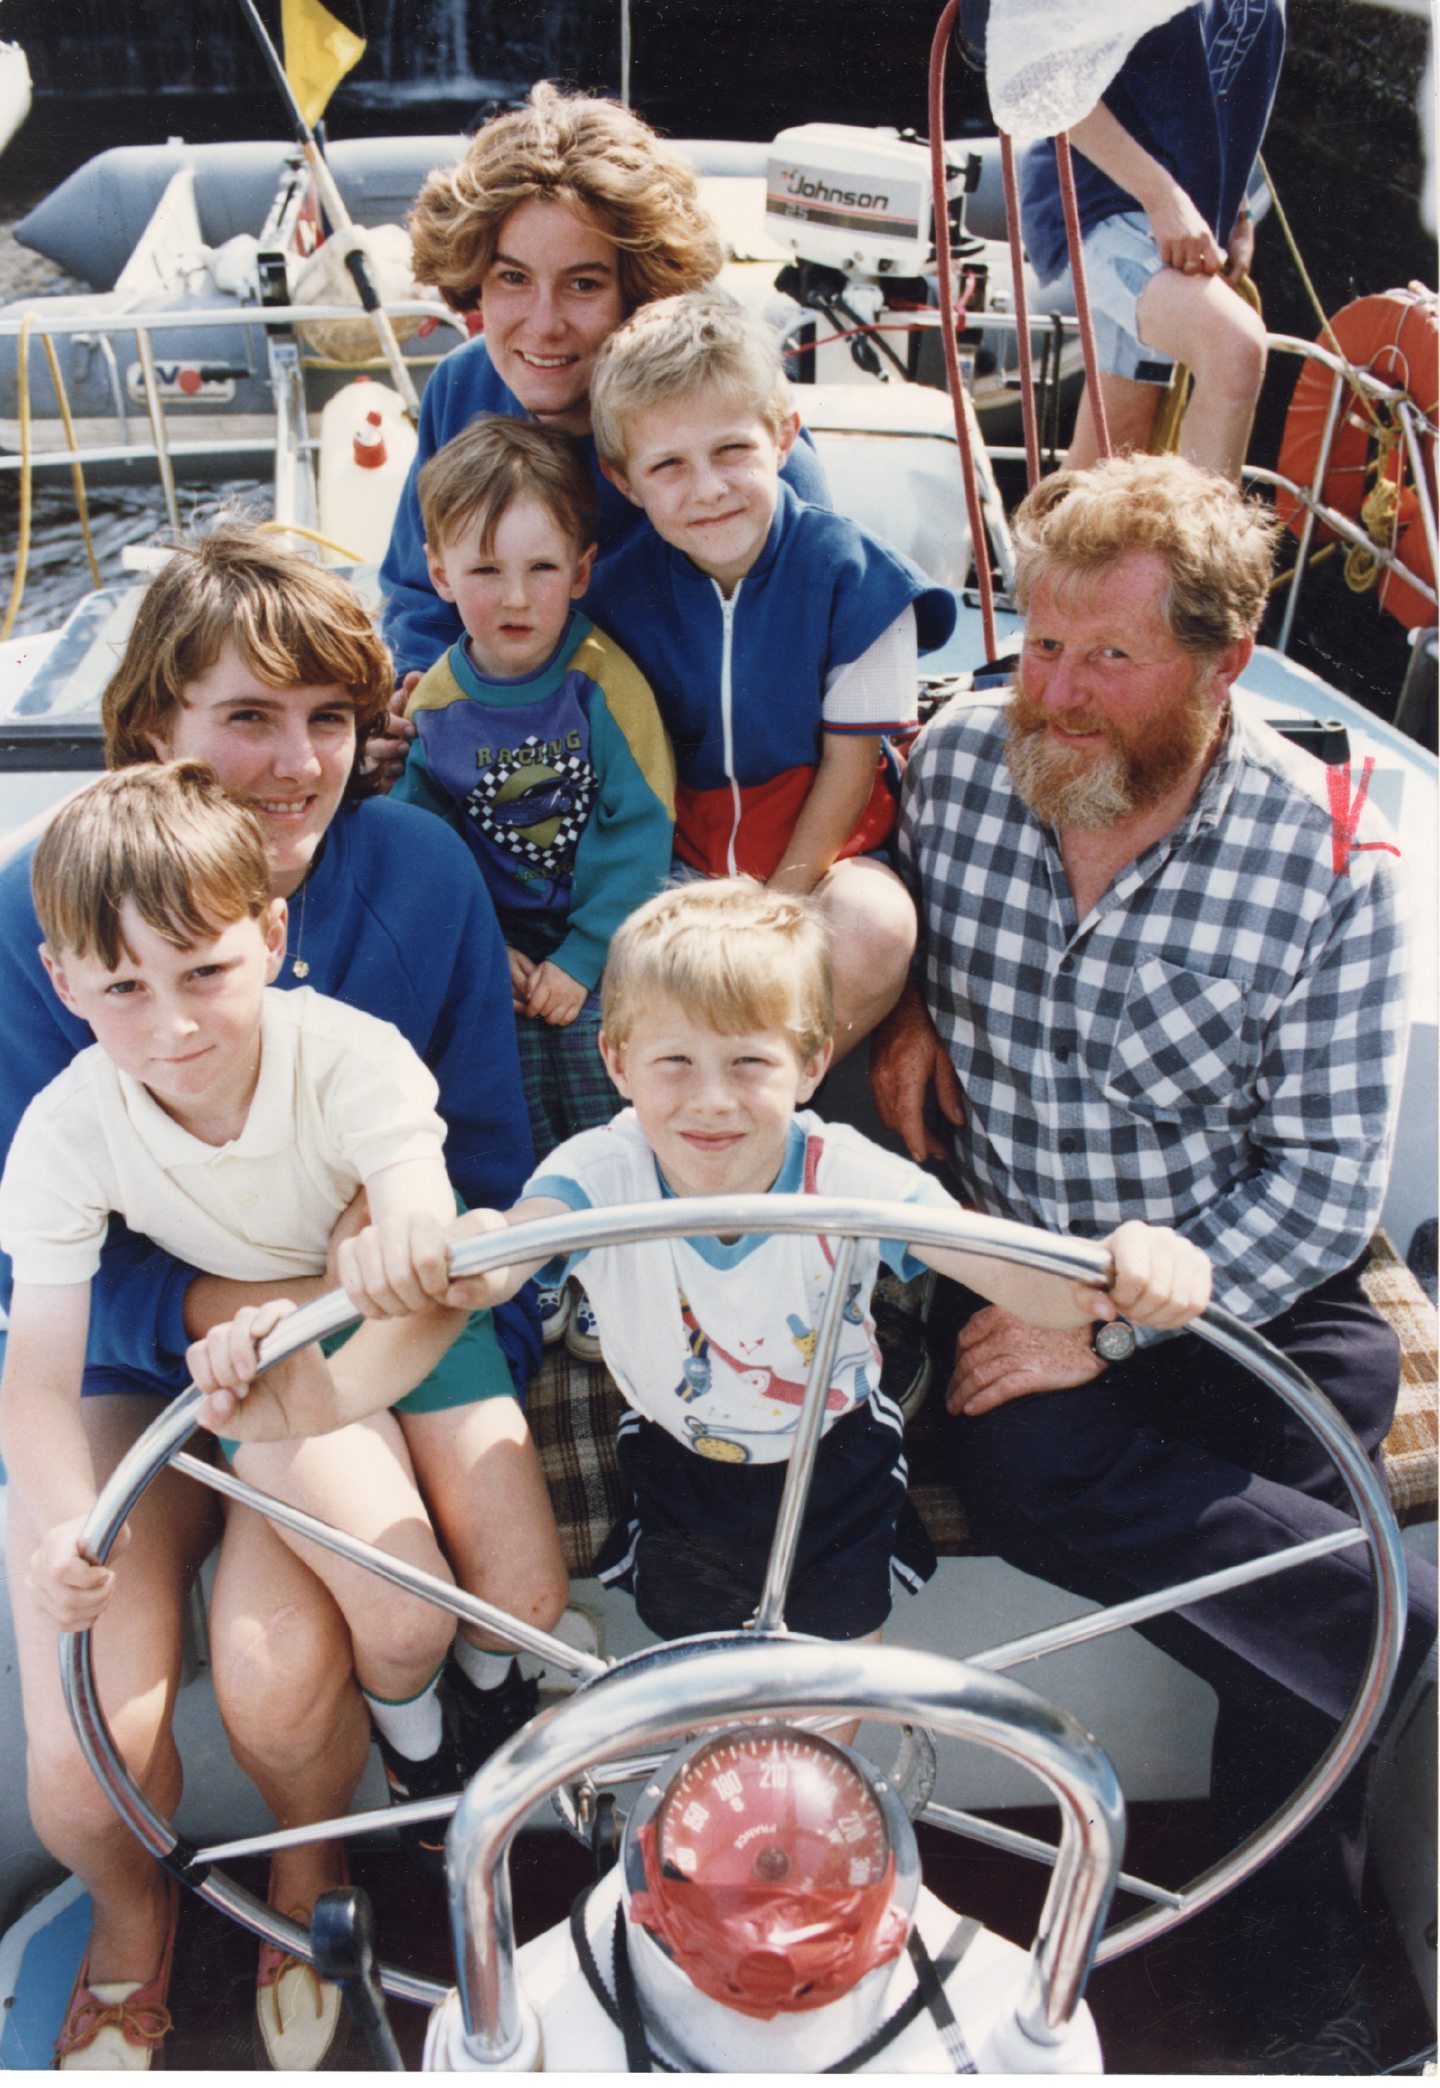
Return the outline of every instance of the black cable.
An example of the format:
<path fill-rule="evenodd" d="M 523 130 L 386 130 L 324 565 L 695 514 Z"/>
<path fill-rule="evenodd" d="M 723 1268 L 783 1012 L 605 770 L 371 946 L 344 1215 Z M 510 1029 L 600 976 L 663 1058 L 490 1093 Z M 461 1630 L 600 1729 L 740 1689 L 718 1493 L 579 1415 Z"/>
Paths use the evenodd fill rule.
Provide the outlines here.
<path fill-rule="evenodd" d="M 625 2046 L 627 2070 L 632 2073 L 652 2071 L 654 2058 L 647 2040 L 628 1950 L 623 1904 L 617 1904 L 613 1934 L 613 1973 L 615 1985 L 615 1999 Z"/>

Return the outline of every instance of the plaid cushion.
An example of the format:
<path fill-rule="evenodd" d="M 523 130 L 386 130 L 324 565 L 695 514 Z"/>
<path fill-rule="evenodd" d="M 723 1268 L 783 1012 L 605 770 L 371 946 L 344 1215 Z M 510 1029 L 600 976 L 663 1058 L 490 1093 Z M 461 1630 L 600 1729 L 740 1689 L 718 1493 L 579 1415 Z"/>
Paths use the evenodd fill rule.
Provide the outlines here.
<path fill-rule="evenodd" d="M 575 1360 L 561 1341 L 545 1350 L 541 1369 L 528 1387 L 526 1414 L 546 1478 L 568 1569 L 573 1577 L 590 1577 L 595 1557 L 611 1526 L 628 1511 L 628 1495 L 618 1467 L 615 1445 L 624 1399 L 604 1366 Z"/>
<path fill-rule="evenodd" d="M 1394 1328 L 1401 1342 L 1401 1386 L 1395 1415 L 1384 1445 L 1385 1463 L 1394 1512 L 1400 1524 L 1433 1516 L 1440 1493 L 1437 1483 L 1437 1379 L 1440 1375 L 1437 1354 L 1437 1311 L 1382 1229 L 1372 1239 L 1372 1260 L 1362 1282 L 1372 1302 Z"/>
<path fill-rule="evenodd" d="M 942 1556 L 967 1554 L 973 1549 L 968 1520 L 957 1494 L 946 1478 L 941 1447 L 941 1420 L 948 1367 L 937 1367 L 925 1401 L 906 1426 L 905 1444 L 909 1473 L 909 1493 L 937 1553 Z"/>
<path fill-rule="evenodd" d="M 544 1365 L 529 1390 L 527 1414 L 549 1487 L 569 1571 L 576 1577 L 589 1577 L 596 1554 L 611 1526 L 627 1512 L 629 1503 L 614 1449 L 623 1397 L 603 1366 L 580 1363 L 559 1343 L 545 1353 Z M 1383 1231 L 1376 1233 L 1364 1285 L 1373 1302 L 1395 1328 L 1402 1344 L 1401 1387 L 1395 1418 L 1385 1444 L 1386 1469 L 1396 1518 L 1401 1524 L 1433 1514 L 1437 1501 L 1437 1313 Z M 950 1556 L 972 1549 L 967 1520 L 945 1477 L 940 1449 L 941 1377 L 937 1372 L 936 1386 L 905 1432 L 911 1496 L 937 1552 Z"/>

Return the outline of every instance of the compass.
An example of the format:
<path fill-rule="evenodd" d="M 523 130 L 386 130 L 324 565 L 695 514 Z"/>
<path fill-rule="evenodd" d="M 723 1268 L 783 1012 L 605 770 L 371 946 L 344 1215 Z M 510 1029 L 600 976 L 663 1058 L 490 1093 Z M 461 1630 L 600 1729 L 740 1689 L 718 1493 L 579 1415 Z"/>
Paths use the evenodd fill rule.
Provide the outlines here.
<path fill-rule="evenodd" d="M 739 2012 L 760 2017 L 819 2008 L 847 1993 L 875 1967 L 893 1960 L 905 1943 L 919 1877 L 913 1829 L 887 1784 L 857 1754 L 813 1733 L 781 1724 L 764 1724 L 697 1741 L 646 1787 L 626 1827 L 625 1878 L 631 1927 L 642 1929 L 701 1992 Z"/>

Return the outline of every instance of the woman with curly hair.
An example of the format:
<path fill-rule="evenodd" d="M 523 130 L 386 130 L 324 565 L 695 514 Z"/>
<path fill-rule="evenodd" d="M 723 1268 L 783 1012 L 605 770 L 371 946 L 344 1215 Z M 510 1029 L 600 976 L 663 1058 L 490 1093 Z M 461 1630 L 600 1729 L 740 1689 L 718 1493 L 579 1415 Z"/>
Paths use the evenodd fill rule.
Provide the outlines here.
<path fill-rule="evenodd" d="M 478 415 L 532 416 L 583 441 L 600 495 L 599 556 L 602 562 L 644 519 L 599 472 L 590 435 L 589 391 L 592 362 L 604 340 L 637 306 L 711 282 L 725 256 L 700 202 L 695 174 L 685 160 L 640 119 L 615 102 L 560 91 L 541 81 L 523 106 L 485 124 L 456 165 L 430 174 L 409 220 L 417 282 L 436 284 L 453 310 L 480 314 L 484 332 L 444 358 L 423 395 L 416 462 L 402 497 L 380 579 L 386 600 L 383 627 L 398 677 L 428 669 L 461 634 L 458 613 L 435 594 L 427 571 L 416 485 L 419 470 L 432 454 Z M 828 505 L 822 473 L 812 449 L 804 441 L 793 449 L 784 475 L 801 497 Z"/>

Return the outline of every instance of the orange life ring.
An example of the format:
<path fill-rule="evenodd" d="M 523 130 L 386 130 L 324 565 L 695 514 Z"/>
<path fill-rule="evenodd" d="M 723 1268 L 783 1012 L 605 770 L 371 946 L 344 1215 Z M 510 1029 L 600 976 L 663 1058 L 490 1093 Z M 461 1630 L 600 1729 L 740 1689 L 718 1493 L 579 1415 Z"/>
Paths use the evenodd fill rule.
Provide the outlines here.
<path fill-rule="evenodd" d="M 1435 295 L 1418 285 L 1362 297 L 1343 308 L 1331 322 L 1336 339 L 1350 363 L 1407 392 L 1433 428 L 1440 405 L 1440 322 Z M 1377 455 L 1377 427 L 1351 390 L 1340 412 L 1321 494 L 1327 504 L 1357 522 L 1373 483 L 1370 468 Z M 1297 380 L 1278 458 L 1278 473 L 1300 486 L 1313 482 L 1332 391 L 1332 374 L 1320 364 L 1305 363 Z M 1435 572 L 1403 444 L 1387 447 L 1383 470 L 1397 490 L 1394 549 L 1409 570 L 1433 587 Z M 1436 622 L 1436 606 L 1392 569 L 1385 569 L 1379 580 L 1379 603 L 1408 628 L 1428 627 Z M 1300 535 L 1307 510 L 1277 490 L 1277 511 L 1294 535 Z M 1432 512 L 1437 498 L 1434 432 L 1423 438 L 1422 450 Z M 1316 542 L 1331 540 L 1336 533 L 1317 526 Z M 1333 349 L 1334 343 L 1322 335 L 1316 345 Z"/>

